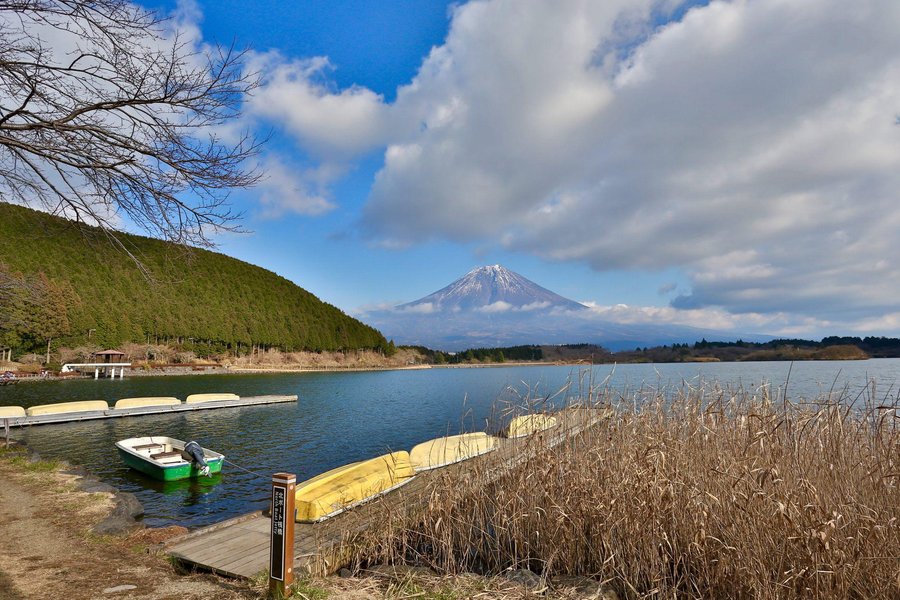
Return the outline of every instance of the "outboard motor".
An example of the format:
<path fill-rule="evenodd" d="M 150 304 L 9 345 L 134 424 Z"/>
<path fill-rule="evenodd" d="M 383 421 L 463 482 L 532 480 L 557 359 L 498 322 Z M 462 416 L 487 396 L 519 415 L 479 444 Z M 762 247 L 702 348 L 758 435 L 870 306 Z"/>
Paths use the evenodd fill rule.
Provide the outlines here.
<path fill-rule="evenodd" d="M 202 447 L 195 441 L 189 441 L 185 446 L 183 451 L 191 458 L 193 462 L 199 466 L 201 474 L 211 477 L 209 469 L 204 457 L 204 453 Z"/>

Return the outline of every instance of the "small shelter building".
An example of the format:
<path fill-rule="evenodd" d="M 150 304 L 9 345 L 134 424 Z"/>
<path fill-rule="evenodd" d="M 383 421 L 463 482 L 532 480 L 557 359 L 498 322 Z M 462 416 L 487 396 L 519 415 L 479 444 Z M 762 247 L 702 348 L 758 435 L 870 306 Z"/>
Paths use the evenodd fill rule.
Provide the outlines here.
<path fill-rule="evenodd" d="M 124 371 L 126 367 L 130 367 L 132 363 L 124 361 L 125 353 L 115 350 L 105 350 L 92 354 L 92 362 L 88 363 L 68 363 L 62 366 L 61 372 L 65 373 L 74 371 L 83 372 L 90 369 L 94 369 L 94 378 L 107 377 L 115 379 L 118 370 L 118 375 L 120 379 L 124 377 Z"/>
<path fill-rule="evenodd" d="M 93 353 L 92 357 L 96 358 L 95 362 L 111 363 L 114 362 L 122 362 L 125 356 L 124 352 L 109 349 Z"/>

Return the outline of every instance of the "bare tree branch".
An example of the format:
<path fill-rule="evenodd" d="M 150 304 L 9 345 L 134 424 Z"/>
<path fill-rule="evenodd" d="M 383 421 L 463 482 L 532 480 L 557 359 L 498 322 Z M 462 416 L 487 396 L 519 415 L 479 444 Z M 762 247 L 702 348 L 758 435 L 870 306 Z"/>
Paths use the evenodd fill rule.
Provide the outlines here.
<path fill-rule="evenodd" d="M 198 52 L 177 33 L 166 37 L 163 22 L 154 14 L 123 0 L 0 0 L 0 201 L 41 207 L 77 221 L 96 224 L 113 236 L 123 216 L 156 237 L 187 245 L 211 246 L 210 235 L 221 230 L 238 230 L 237 218 L 227 204 L 229 191 L 255 184 L 261 175 L 246 165 L 261 143 L 247 132 L 226 143 L 216 129 L 239 117 L 242 99 L 258 85 L 257 78 L 242 71 L 243 52 L 231 47 Z"/>

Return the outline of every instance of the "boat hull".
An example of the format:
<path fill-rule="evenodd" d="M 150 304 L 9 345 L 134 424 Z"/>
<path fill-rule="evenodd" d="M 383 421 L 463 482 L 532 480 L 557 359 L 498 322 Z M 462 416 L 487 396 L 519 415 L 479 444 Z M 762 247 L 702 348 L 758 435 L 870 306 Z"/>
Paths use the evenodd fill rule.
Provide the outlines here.
<path fill-rule="evenodd" d="M 173 397 L 136 397 L 120 399 L 114 405 L 114 409 L 135 408 L 162 406 L 175 406 L 181 404 L 180 399 Z"/>
<path fill-rule="evenodd" d="M 296 520 L 300 522 L 317 522 L 328 518 L 355 506 L 391 491 L 409 482 L 415 474 L 407 452 L 400 451 L 375 458 L 339 467 L 297 485 L 295 494 Z"/>
<path fill-rule="evenodd" d="M 206 393 L 204 394 L 192 394 L 188 396 L 185 401 L 185 404 L 197 404 L 215 401 L 219 401 L 240 400 L 240 396 L 232 393 Z"/>
<path fill-rule="evenodd" d="M 26 416 L 35 416 L 66 413 L 93 411 L 104 411 L 109 409 L 108 402 L 100 400 L 92 401 L 79 401 L 42 405 L 34 406 L 26 409 Z"/>
<path fill-rule="evenodd" d="M 423 471 L 438 468 L 466 460 L 494 450 L 496 446 L 496 439 L 483 432 L 477 432 L 439 438 L 422 443 L 414 447 L 410 453 L 410 459 L 416 471 Z"/>
<path fill-rule="evenodd" d="M 153 459 L 149 450 L 144 452 L 138 451 L 133 447 L 155 441 L 169 451 L 174 450 L 181 451 L 184 447 L 184 442 L 170 438 L 160 437 L 152 438 L 134 438 L 117 442 L 116 446 L 121 458 L 126 465 L 154 479 L 161 481 L 176 481 L 204 476 L 196 464 L 188 460 L 180 460 L 176 459 L 167 464 Z M 208 466 L 210 475 L 221 472 L 224 461 L 224 455 L 204 449 L 204 459 Z"/>
<path fill-rule="evenodd" d="M 517 417 L 511 421 L 507 430 L 507 436 L 510 438 L 524 437 L 553 427 L 557 424 L 554 416 L 539 414 L 531 414 Z"/>
<path fill-rule="evenodd" d="M 17 406 L 0 406 L 0 419 L 15 418 L 20 418 L 26 416 L 26 412 L 24 408 Z"/>

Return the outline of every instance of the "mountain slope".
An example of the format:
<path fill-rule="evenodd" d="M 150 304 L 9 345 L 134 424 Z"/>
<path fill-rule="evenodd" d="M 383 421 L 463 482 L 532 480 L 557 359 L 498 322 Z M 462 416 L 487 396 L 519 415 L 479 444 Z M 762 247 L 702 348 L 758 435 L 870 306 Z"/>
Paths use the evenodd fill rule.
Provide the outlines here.
<path fill-rule="evenodd" d="M 102 232 L 36 211 L 0 202 L 0 262 L 12 271 L 32 275 L 42 272 L 53 280 L 71 283 L 81 302 L 68 308 L 72 334 L 66 341 L 72 345 L 86 340 L 109 347 L 127 341 L 142 342 L 159 337 L 207 340 L 221 345 L 254 343 L 280 347 L 287 350 L 327 350 L 386 347 L 387 341 L 378 331 L 349 316 L 286 279 L 264 269 L 215 252 L 186 248 L 146 237 L 121 235 L 124 245 L 146 265 L 156 283 L 149 282 L 131 258 L 111 247 Z"/>
<path fill-rule="evenodd" d="M 402 305 L 400 308 L 409 308 L 428 304 L 446 310 L 460 309 L 464 310 L 495 305 L 503 303 L 516 308 L 548 308 L 552 307 L 573 310 L 587 309 L 586 307 L 544 288 L 522 276 L 499 265 L 476 268 L 444 288 L 413 302 Z"/>

